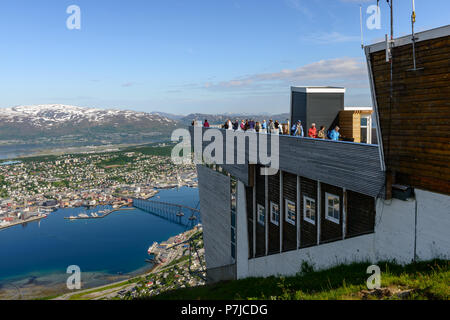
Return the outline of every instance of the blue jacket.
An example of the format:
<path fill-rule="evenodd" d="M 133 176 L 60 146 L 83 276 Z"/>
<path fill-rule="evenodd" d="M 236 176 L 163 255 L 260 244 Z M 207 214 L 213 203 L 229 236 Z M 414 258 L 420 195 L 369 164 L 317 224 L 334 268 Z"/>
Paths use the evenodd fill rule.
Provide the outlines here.
<path fill-rule="evenodd" d="M 329 135 L 331 140 L 333 140 L 338 141 L 339 139 L 340 134 L 336 130 L 332 130 Z"/>

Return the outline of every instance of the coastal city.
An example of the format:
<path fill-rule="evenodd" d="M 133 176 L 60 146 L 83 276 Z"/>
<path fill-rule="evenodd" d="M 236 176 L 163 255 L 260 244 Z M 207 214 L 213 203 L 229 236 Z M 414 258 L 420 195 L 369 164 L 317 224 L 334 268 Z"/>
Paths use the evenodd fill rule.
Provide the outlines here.
<path fill-rule="evenodd" d="M 53 156 L 46 156 L 8 161 L 0 164 L 0 229 L 44 218 L 51 212 L 60 208 L 86 207 L 90 208 L 100 205 L 109 205 L 114 209 L 132 203 L 132 198 L 147 199 L 156 195 L 157 189 L 161 189 L 185 186 L 197 187 L 195 165 L 174 165 L 167 157 L 168 146 L 161 144 L 160 145 L 115 152 Z"/>
<path fill-rule="evenodd" d="M 205 269 L 205 259 L 204 255 L 205 251 L 202 238 L 203 230 L 202 225 L 198 224 L 191 229 L 172 237 L 165 241 L 158 243 L 154 243 L 149 247 L 148 254 L 154 258 L 150 261 L 154 266 L 150 271 L 145 274 L 132 278 L 128 280 L 110 284 L 104 286 L 68 293 L 58 296 L 52 299 L 59 300 L 100 300 L 133 299 L 146 299 L 170 291 L 178 289 L 205 285 L 206 274 Z"/>

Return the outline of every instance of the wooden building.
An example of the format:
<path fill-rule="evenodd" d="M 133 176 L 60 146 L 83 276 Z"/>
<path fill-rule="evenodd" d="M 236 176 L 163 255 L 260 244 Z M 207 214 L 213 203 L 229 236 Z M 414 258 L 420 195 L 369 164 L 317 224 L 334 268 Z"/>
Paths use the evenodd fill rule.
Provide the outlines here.
<path fill-rule="evenodd" d="M 450 259 L 450 102 L 450 25 L 417 34 L 417 70 L 412 70 L 411 36 L 395 39 L 392 51 L 393 79 L 390 78 L 391 64 L 386 62 L 385 42 L 366 47 L 367 60 L 373 101 L 373 110 L 349 109 L 344 108 L 342 88 L 291 88 L 291 122 L 301 119 L 305 130 L 314 122 L 318 126 L 340 124 L 342 134 L 351 141 L 337 141 L 239 131 L 221 130 L 191 127 L 190 132 L 195 154 L 202 154 L 205 159 L 210 159 L 214 149 L 215 163 L 207 166 L 198 163 L 200 206 L 205 237 L 205 255 L 208 281 L 214 281 L 276 275 L 295 275 L 305 262 L 318 269 L 354 262 L 374 262 L 393 260 L 404 264 L 419 260 Z M 406 185 L 414 191 L 403 200 L 394 197 L 389 200 L 393 183 Z M 230 199 L 234 199 L 236 207 L 234 218 L 230 219 Z M 235 163 L 238 154 L 245 156 L 245 162 Z M 230 197 L 231 181 L 235 181 L 236 189 Z M 275 170 L 267 175 L 268 166 Z M 380 144 L 363 143 L 373 140 Z M 260 155 L 262 145 L 266 154 Z"/>
<path fill-rule="evenodd" d="M 372 134 L 372 114 L 373 112 L 370 108 L 370 110 L 359 108 L 346 109 L 339 112 L 339 122 L 338 120 L 341 135 L 350 141 L 358 143 L 373 143 Z"/>
<path fill-rule="evenodd" d="M 391 63 L 386 60 L 386 43 L 381 43 L 366 47 L 366 54 L 370 72 L 374 104 L 378 110 L 384 157 L 387 173 L 388 194 L 390 194 L 390 186 L 395 183 L 449 195 L 450 191 L 450 48 L 450 25 L 416 34 L 416 57 L 417 70 L 413 70 L 413 57 L 411 36 L 395 39 L 391 50 L 392 58 L 392 80 L 391 76 Z"/>

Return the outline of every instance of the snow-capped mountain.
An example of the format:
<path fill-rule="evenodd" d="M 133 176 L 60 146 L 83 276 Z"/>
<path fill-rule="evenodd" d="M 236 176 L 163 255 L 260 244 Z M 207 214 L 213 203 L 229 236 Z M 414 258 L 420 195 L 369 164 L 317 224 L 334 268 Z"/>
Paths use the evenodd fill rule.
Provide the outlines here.
<path fill-rule="evenodd" d="M 178 125 L 177 121 L 158 114 L 153 114 L 128 110 L 87 108 L 67 105 L 34 105 L 32 106 L 17 106 L 9 108 L 0 108 L 0 140 L 33 140 L 47 138 L 59 138 L 69 136 L 92 141 L 100 140 L 105 142 L 109 139 L 121 137 L 124 143 L 131 135 L 134 139 L 141 140 L 139 136 L 166 136 Z"/>
<path fill-rule="evenodd" d="M 145 119 L 152 121 L 156 121 L 162 124 L 175 124 L 175 121 L 158 114 L 152 114 L 127 110 L 87 108 L 67 105 L 35 105 L 33 106 L 18 106 L 10 108 L 0 108 L 0 121 L 12 123 L 26 123 L 38 126 L 51 126 L 61 124 L 65 122 L 70 122 L 73 124 L 80 123 L 85 121 L 93 123 L 101 123 L 114 121 L 118 118 L 125 119 L 129 121 L 137 121 Z"/>

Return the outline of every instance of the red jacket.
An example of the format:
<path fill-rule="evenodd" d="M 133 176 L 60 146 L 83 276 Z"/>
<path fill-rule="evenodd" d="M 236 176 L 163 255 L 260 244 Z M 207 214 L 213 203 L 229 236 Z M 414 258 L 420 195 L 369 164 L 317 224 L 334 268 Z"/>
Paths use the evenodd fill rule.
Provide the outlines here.
<path fill-rule="evenodd" d="M 312 128 L 312 126 L 308 131 L 308 136 L 312 138 L 317 138 L 317 131 L 316 127 Z"/>
<path fill-rule="evenodd" d="M 206 122 L 208 121 L 204 122 L 204 127 L 210 127 L 208 122 Z"/>

